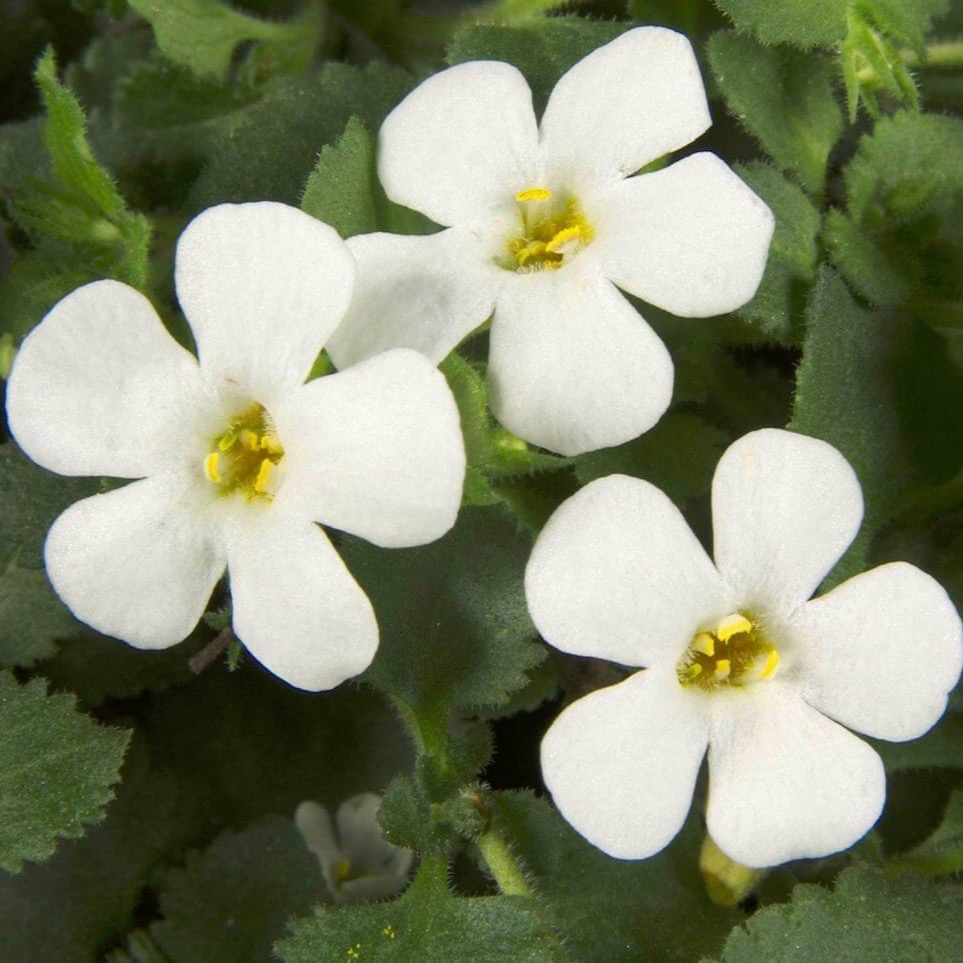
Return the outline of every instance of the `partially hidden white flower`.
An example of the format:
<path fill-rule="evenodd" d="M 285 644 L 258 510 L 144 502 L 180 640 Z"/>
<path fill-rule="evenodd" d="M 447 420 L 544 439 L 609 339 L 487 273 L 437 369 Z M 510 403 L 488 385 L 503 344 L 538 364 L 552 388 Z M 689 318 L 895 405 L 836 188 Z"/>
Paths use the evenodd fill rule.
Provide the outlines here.
<path fill-rule="evenodd" d="M 175 269 L 177 295 L 198 347 L 199 362 L 169 335 L 149 302 L 134 289 L 110 280 L 85 285 L 61 300 L 27 338 L 17 355 L 7 390 L 7 413 L 13 436 L 34 462 L 63 475 L 107 475 L 140 480 L 71 505 L 53 524 L 44 547 L 47 574 L 60 597 L 80 620 L 143 649 L 162 649 L 186 638 L 202 614 L 217 580 L 229 569 L 235 633 L 260 663 L 291 684 L 309 690 L 329 689 L 366 668 L 376 651 L 379 631 L 371 605 L 316 522 L 354 533 L 380 546 L 399 547 L 432 542 L 451 527 L 458 512 L 465 462 L 457 408 L 444 379 L 420 354 L 405 350 L 391 351 L 345 372 L 304 383 L 323 344 L 342 317 L 351 296 L 355 272 L 352 255 L 333 230 L 292 207 L 267 202 L 213 207 L 192 220 L 178 241 Z"/>
<path fill-rule="evenodd" d="M 665 28 L 634 28 L 577 63 L 559 81 L 538 124 L 528 83 L 517 69 L 503 62 L 468 62 L 440 72 L 417 87 L 385 120 L 379 136 L 378 174 L 389 197 L 432 218 L 447 229 L 429 236 L 361 235 L 347 241 L 359 264 L 358 297 L 329 345 L 333 360 L 341 367 L 390 347 L 410 347 L 438 362 L 463 338 L 492 316 L 488 374 L 493 412 L 508 429 L 527 440 L 567 456 L 624 442 L 649 429 L 665 411 L 672 394 L 673 366 L 664 344 L 617 288 L 678 315 L 706 317 L 732 311 L 752 298 L 763 273 L 774 224 L 770 209 L 713 153 L 696 153 L 663 170 L 630 177 L 641 168 L 699 137 L 711 123 L 699 69 L 688 39 Z"/>
<path fill-rule="evenodd" d="M 392 845 L 384 837 L 377 818 L 381 801 L 379 796 L 369 792 L 354 796 L 340 803 L 333 823 L 327 808 L 314 801 L 301 802 L 295 813 L 295 822 L 308 847 L 318 857 L 324 878 L 333 899 L 339 903 L 355 903 L 390 898 L 402 890 L 408 882 L 413 858 L 413 851 Z"/>
<path fill-rule="evenodd" d="M 713 483 L 714 564 L 667 496 L 643 480 L 616 475 L 589 484 L 555 511 L 536 543 L 526 574 L 526 593 L 534 622 L 547 640 L 561 650 L 646 669 L 567 706 L 549 729 L 541 748 L 543 776 L 562 815 L 593 844 L 616 858 L 644 858 L 660 850 L 677 834 L 686 816 L 703 757 L 709 752 L 708 833 L 726 855 L 745 866 L 758 868 L 831 853 L 850 846 L 874 825 L 885 800 L 885 774 L 878 754 L 848 729 L 891 742 L 917 738 L 938 721 L 963 664 L 960 619 L 946 593 L 932 578 L 906 562 L 885 564 L 856 576 L 816 600 L 809 598 L 855 536 L 862 518 L 862 496 L 855 474 L 837 449 L 819 440 L 771 428 L 748 434 L 729 447 L 718 464 Z"/>

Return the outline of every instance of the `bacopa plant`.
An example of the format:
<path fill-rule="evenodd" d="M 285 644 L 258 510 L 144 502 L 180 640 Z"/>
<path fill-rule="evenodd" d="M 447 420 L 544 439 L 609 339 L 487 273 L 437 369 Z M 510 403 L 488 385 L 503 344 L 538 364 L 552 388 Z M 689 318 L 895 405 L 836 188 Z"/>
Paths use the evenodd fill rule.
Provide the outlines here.
<path fill-rule="evenodd" d="M 0 478 L 0 963 L 113 963 L 613 961 L 956 960 L 963 944 L 963 627 L 963 11 L 948 0 L 499 0 L 429 4 L 372 0 L 23 0 L 4 13 L 0 63 L 0 368 L 6 400 Z"/>

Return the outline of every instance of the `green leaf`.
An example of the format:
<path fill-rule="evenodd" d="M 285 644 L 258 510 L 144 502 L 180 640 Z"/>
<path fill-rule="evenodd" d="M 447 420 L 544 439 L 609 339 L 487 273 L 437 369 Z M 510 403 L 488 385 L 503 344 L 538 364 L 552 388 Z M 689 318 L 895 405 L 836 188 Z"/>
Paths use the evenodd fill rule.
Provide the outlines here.
<path fill-rule="evenodd" d="M 951 794 L 941 823 L 929 837 L 911 850 L 888 862 L 885 868 L 890 872 L 915 872 L 927 875 L 942 875 L 963 871 L 963 789 L 956 789 Z"/>
<path fill-rule="evenodd" d="M 44 860 L 54 852 L 57 838 L 75 838 L 84 834 L 85 828 L 102 820 L 106 804 L 114 797 L 110 787 L 119 780 L 119 770 L 131 734 L 98 726 L 75 710 L 75 699 L 68 695 L 46 695 L 46 683 L 38 678 L 21 687 L 9 673 L 0 673 L 0 806 L 0 868 L 18 873 L 24 860 Z"/>
<path fill-rule="evenodd" d="M 432 861 L 425 861 L 413 885 L 396 901 L 335 909 L 319 908 L 315 916 L 294 922 L 290 935 L 274 948 L 283 963 L 320 963 L 372 959 L 402 963 L 418 961 L 470 960 L 474 963 L 500 963 L 506 959 L 522 963 L 546 963 L 557 958 L 557 945 L 543 930 L 531 899 L 514 896 L 455 898 L 448 890 L 444 867 Z"/>
<path fill-rule="evenodd" d="M 843 870 L 833 891 L 817 885 L 797 885 L 789 905 L 775 905 L 762 909 L 731 933 L 721 955 L 722 963 L 746 963 L 764 960 L 779 963 L 790 960 L 809 961 L 872 960 L 882 963 L 902 963 L 909 960 L 950 960 L 957 957 L 963 938 L 963 890 L 955 886 L 941 886 L 913 876 L 890 881 L 876 870 L 860 867 Z"/>
<path fill-rule="evenodd" d="M 189 69 L 198 76 L 222 80 L 228 72 L 236 47 L 246 41 L 256 41 L 267 47 L 267 55 L 292 72 L 297 72 L 307 65 L 320 39 L 322 24 L 320 3 L 309 3 L 299 16 L 287 22 L 273 22 L 240 12 L 219 0 L 129 0 L 130 7 L 152 25 L 158 47 L 171 61 Z"/>
<path fill-rule="evenodd" d="M 79 626 L 53 593 L 44 573 L 40 570 L 22 567 L 12 560 L 0 573 L 0 667 L 29 666 L 42 659 L 50 657 L 57 651 L 54 640 L 73 635 Z"/>
<path fill-rule="evenodd" d="M 781 169 L 793 175 L 807 191 L 817 194 L 823 190 L 829 154 L 844 129 L 843 118 L 833 90 L 834 72 L 830 62 L 784 47 L 764 47 L 750 37 L 729 31 L 713 34 L 708 43 L 709 61 L 730 112 L 758 141 L 762 147 Z"/>
<path fill-rule="evenodd" d="M 508 792 L 491 794 L 492 828 L 500 834 L 521 864 L 538 900 L 546 926 L 561 940 L 569 958 L 587 963 L 608 963 L 613 960 L 693 960 L 717 948 L 721 939 L 738 918 L 736 912 L 713 905 L 705 894 L 698 869 L 700 838 L 699 818 L 692 816 L 681 833 L 664 852 L 642 862 L 615 860 L 594 848 L 567 825 L 547 801 L 527 792 Z"/>
<path fill-rule="evenodd" d="M 937 769 L 963 769 L 963 715 L 950 710 L 936 726 L 921 738 L 902 743 L 873 742 L 874 747 L 883 759 L 889 774 L 910 770 Z"/>
<path fill-rule="evenodd" d="M 736 171 L 767 204 L 774 214 L 776 225 L 763 278 L 753 299 L 735 312 L 769 336 L 783 340 L 791 339 L 797 318 L 801 313 L 805 290 L 814 278 L 818 260 L 819 211 L 799 188 L 767 164 L 758 161 L 745 165 L 735 165 Z"/>
<path fill-rule="evenodd" d="M 582 455 L 576 459 L 576 474 L 581 486 L 608 474 L 620 473 L 642 478 L 661 489 L 678 505 L 693 496 L 707 493 L 716 463 L 727 441 L 726 434 L 696 414 L 674 414 L 665 415 L 653 429 L 627 444 Z"/>
<path fill-rule="evenodd" d="M 447 49 L 447 60 L 450 65 L 476 60 L 498 60 L 508 62 L 522 71 L 531 86 L 536 113 L 543 110 L 551 90 L 564 72 L 591 52 L 631 28 L 632 24 L 595 22 L 576 17 L 556 17 L 523 27 L 493 26 L 470 26 L 458 31 Z"/>
<path fill-rule="evenodd" d="M 765 44 L 789 43 L 802 48 L 831 47 L 845 36 L 847 27 L 847 14 L 853 5 L 850 0 L 825 0 L 815 3 L 810 0 L 713 0 L 717 7 L 730 17 L 738 29 L 753 32 Z M 885 32 L 906 44 L 917 45 L 935 17 L 947 9 L 949 0 L 861 0 L 859 7 Z"/>
<path fill-rule="evenodd" d="M 815 284 L 807 311 L 807 328 L 803 348 L 803 359 L 797 371 L 797 389 L 790 429 L 823 439 L 838 448 L 855 470 L 864 492 L 865 514 L 860 536 L 834 571 L 834 580 L 864 568 L 867 543 L 911 480 L 900 431 L 900 409 L 894 379 L 899 330 L 895 318 L 860 308 L 840 278 L 825 267 Z"/>
<path fill-rule="evenodd" d="M 373 232 L 378 229 L 375 195 L 375 141 L 359 118 L 353 116 L 336 144 L 323 147 L 314 170 L 308 179 L 301 202 L 302 210 L 331 225 L 344 237 Z"/>
<path fill-rule="evenodd" d="M 160 950 L 177 963 L 228 963 L 270 959 L 271 944 L 281 935 L 288 919 L 307 913 L 326 893 L 317 858 L 308 850 L 292 819 L 271 817 L 238 832 L 221 835 L 202 853 L 189 856 L 184 869 L 169 873 L 160 891 L 160 909 L 164 920 L 151 926 L 150 932 Z"/>
<path fill-rule="evenodd" d="M 413 705 L 482 706 L 502 703 L 527 683 L 527 672 L 542 661 L 545 651 L 535 640 L 535 631 L 527 612 L 522 585 L 523 572 L 530 549 L 530 541 L 513 531 L 506 519 L 496 508 L 464 508 L 454 529 L 441 540 L 420 548 L 386 551 L 355 539 L 346 539 L 341 550 L 347 565 L 369 596 L 380 621 L 381 643 L 374 663 L 361 679 Z"/>

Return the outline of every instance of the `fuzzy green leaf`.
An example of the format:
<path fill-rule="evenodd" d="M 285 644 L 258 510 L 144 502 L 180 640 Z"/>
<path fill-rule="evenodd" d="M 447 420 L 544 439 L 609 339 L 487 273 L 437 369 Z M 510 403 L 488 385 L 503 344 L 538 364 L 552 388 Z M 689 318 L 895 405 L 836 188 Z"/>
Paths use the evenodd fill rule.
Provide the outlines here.
<path fill-rule="evenodd" d="M 525 605 L 522 578 L 531 543 L 514 531 L 502 513 L 493 508 L 463 508 L 456 527 L 441 540 L 420 548 L 386 551 L 355 539 L 346 540 L 341 551 L 349 568 L 372 600 L 381 627 L 381 643 L 374 663 L 362 679 L 414 705 L 482 706 L 501 703 L 528 682 L 526 673 L 544 659 L 544 650 L 535 640 L 535 632 Z"/>
<path fill-rule="evenodd" d="M 130 7 L 152 25 L 159 50 L 172 61 L 189 69 L 200 77 L 223 79 L 227 73 L 237 46 L 244 41 L 258 41 L 268 46 L 270 55 L 291 70 L 296 71 L 306 66 L 320 38 L 322 20 L 319 5 L 311 3 L 301 15 L 287 22 L 273 22 L 240 12 L 219 0 L 129 0 Z"/>
<path fill-rule="evenodd" d="M 717 7 L 730 17 L 738 29 L 753 32 L 765 44 L 788 43 L 802 48 L 831 47 L 845 36 L 847 28 L 847 14 L 853 5 L 852 0 L 734 0 L 713 0 Z M 884 32 L 907 44 L 918 45 L 934 18 L 946 11 L 949 0 L 861 0 L 859 5 Z"/>
<path fill-rule="evenodd" d="M 763 279 L 753 299 L 735 312 L 768 336 L 782 340 L 791 340 L 802 307 L 806 289 L 813 279 L 818 259 L 819 212 L 802 190 L 769 165 L 758 161 L 745 165 L 736 165 L 735 169 L 746 182 L 769 206 L 775 216 L 776 224 Z"/>
<path fill-rule="evenodd" d="M 712 70 L 732 114 L 755 138 L 781 169 L 792 174 L 810 193 L 819 193 L 823 187 L 829 154 L 843 130 L 843 118 L 833 90 L 834 72 L 830 62 L 787 48 L 764 47 L 750 37 L 731 32 L 716 33 L 709 39 L 708 52 Z"/>
<path fill-rule="evenodd" d="M 688 498 L 708 491 L 713 471 L 727 440 L 725 433 L 695 414 L 673 414 L 666 415 L 651 431 L 626 444 L 582 455 L 576 459 L 576 475 L 581 485 L 610 474 L 620 473 L 642 478 L 660 488 L 678 505 Z"/>
<path fill-rule="evenodd" d="M 910 871 L 928 875 L 942 875 L 963 871 L 963 789 L 956 789 L 951 794 L 941 823 L 929 837 L 911 850 L 890 861 L 888 866 L 890 870 L 898 869 L 901 873 Z"/>
<path fill-rule="evenodd" d="M 291 934 L 274 948 L 283 963 L 338 963 L 369 958 L 392 963 L 424 961 L 470 960 L 474 963 L 500 963 L 506 959 L 522 963 L 546 963 L 557 958 L 555 941 L 543 931 L 532 899 L 514 896 L 458 898 L 449 893 L 443 870 L 432 861 L 424 863 L 413 885 L 397 900 L 361 906 L 332 909 L 320 907 L 315 916 L 296 921 L 291 928 Z"/>
<path fill-rule="evenodd" d="M 44 860 L 54 852 L 57 838 L 74 838 L 83 835 L 86 827 L 103 819 L 105 805 L 114 797 L 110 787 L 119 780 L 119 770 L 131 734 L 98 726 L 76 711 L 74 697 L 67 695 L 46 695 L 46 683 L 38 678 L 21 687 L 9 673 L 0 673 L 0 817 L 0 868 L 17 873 L 25 860 Z"/>
<path fill-rule="evenodd" d="M 872 960 L 882 963 L 903 963 L 910 960 L 955 960 L 963 943 L 963 890 L 954 886 L 940 886 L 926 880 L 910 877 L 890 881 L 873 869 L 859 867 L 843 870 L 833 891 L 817 885 L 801 885 L 794 888 L 791 903 L 763 908 L 730 934 L 721 957 L 723 963 L 740 963 L 804 961 L 808 963 Z"/>
<path fill-rule="evenodd" d="M 11 560 L 0 572 L 0 667 L 29 666 L 42 659 L 50 657 L 56 652 L 55 640 L 72 635 L 77 631 L 78 625 L 68 611 L 54 595 L 43 571 L 22 567 Z"/>
<path fill-rule="evenodd" d="M 270 817 L 239 832 L 220 835 L 203 853 L 189 856 L 185 868 L 168 874 L 160 893 L 160 908 L 164 919 L 152 926 L 150 932 L 161 952 L 179 963 L 232 963 L 270 959 L 270 949 L 290 918 L 305 914 L 326 895 L 318 859 L 307 848 L 291 818 Z"/>
<path fill-rule="evenodd" d="M 644 861 L 623 861 L 610 858 L 580 837 L 547 802 L 528 792 L 495 793 L 491 799 L 492 825 L 519 860 L 536 894 L 546 926 L 559 937 L 571 959 L 593 963 L 608 963 L 613 960 L 692 960 L 717 948 L 722 937 L 738 918 L 735 913 L 710 903 L 698 873 L 698 854 L 701 836 L 697 818 L 692 818 L 666 851 Z"/>

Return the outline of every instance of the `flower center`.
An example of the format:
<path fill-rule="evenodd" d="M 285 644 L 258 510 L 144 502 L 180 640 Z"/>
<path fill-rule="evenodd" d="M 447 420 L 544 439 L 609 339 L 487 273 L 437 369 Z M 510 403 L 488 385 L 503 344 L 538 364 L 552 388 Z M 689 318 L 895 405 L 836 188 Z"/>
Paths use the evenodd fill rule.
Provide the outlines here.
<path fill-rule="evenodd" d="M 284 457 L 284 451 L 277 437 L 269 414 L 261 404 L 254 403 L 247 410 L 230 420 L 226 430 L 213 440 L 213 450 L 205 456 L 203 466 L 206 479 L 219 488 L 220 494 L 227 495 L 242 491 L 248 500 L 273 498 L 279 478 L 278 466 Z"/>
<path fill-rule="evenodd" d="M 557 269 L 593 240 L 594 230 L 579 208 L 575 199 L 569 196 L 554 196 L 550 189 L 542 187 L 534 187 L 518 192 L 515 196 L 520 222 L 520 230 L 506 241 L 504 253 L 495 260 L 502 268 L 520 273 Z"/>
<path fill-rule="evenodd" d="M 775 647 L 760 636 L 757 626 L 742 613 L 733 613 L 720 621 L 713 631 L 701 631 L 693 639 L 686 653 L 677 666 L 678 681 L 684 686 L 697 685 L 706 692 L 723 685 L 744 685 L 773 678 L 779 668 L 779 655 Z"/>

